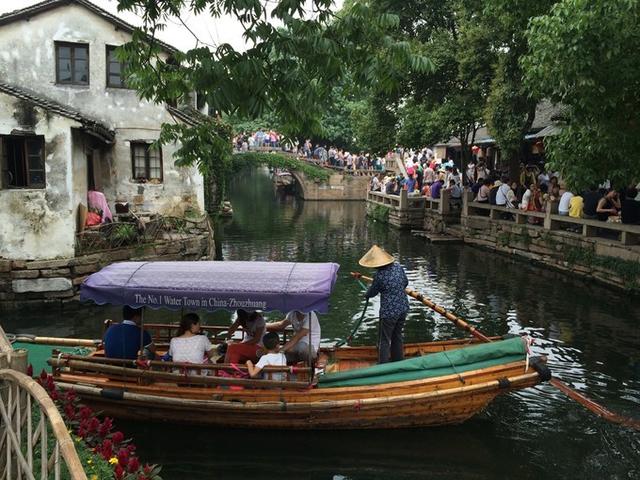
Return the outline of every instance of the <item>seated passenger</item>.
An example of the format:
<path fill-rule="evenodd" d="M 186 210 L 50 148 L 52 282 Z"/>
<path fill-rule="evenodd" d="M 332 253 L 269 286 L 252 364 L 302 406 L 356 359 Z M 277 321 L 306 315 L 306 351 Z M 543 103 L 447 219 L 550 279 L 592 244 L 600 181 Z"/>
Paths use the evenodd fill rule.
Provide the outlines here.
<path fill-rule="evenodd" d="M 155 356 L 155 346 L 149 333 L 145 331 L 142 333 L 139 324 L 142 318 L 142 308 L 135 309 L 129 306 L 123 306 L 123 321 L 118 324 L 111 325 L 106 332 L 103 341 L 104 345 L 105 355 L 108 358 L 129 359 L 134 360 L 138 358 L 140 349 L 142 348 L 141 356 L 152 360 Z"/>
<path fill-rule="evenodd" d="M 257 352 L 262 346 L 262 341 L 265 331 L 265 320 L 260 312 L 253 312 L 249 314 L 244 310 L 237 310 L 237 320 L 231 326 L 227 334 L 227 340 L 230 340 L 233 334 L 239 327 L 243 327 L 244 337 L 241 343 L 229 343 L 225 357 L 225 363 L 244 363 L 248 360 L 257 361 Z"/>
<path fill-rule="evenodd" d="M 250 377 L 254 378 L 259 375 L 265 366 L 286 366 L 287 362 L 285 355 L 279 351 L 279 346 L 280 340 L 278 334 L 274 332 L 268 332 L 263 338 L 263 342 L 266 353 L 261 356 L 260 359 L 255 366 L 251 360 L 246 360 L 246 365 L 248 369 Z M 274 372 L 266 373 L 266 371 L 262 378 L 269 380 L 283 381 L 285 378 L 284 372 Z"/>
<path fill-rule="evenodd" d="M 293 326 L 294 336 L 283 346 L 282 351 L 285 353 L 288 363 L 296 363 L 302 361 L 309 363 L 315 362 L 320 343 L 321 335 L 320 325 L 317 316 L 314 312 L 305 313 L 298 311 L 291 311 L 286 315 L 285 319 L 278 322 L 267 324 L 267 331 L 282 331 L 289 325 Z M 311 330 L 311 339 L 308 337 Z"/>
<path fill-rule="evenodd" d="M 197 314 L 193 313 L 187 313 L 181 320 L 179 328 L 175 337 L 171 339 L 168 353 L 172 358 L 173 362 L 180 362 L 198 364 L 206 363 L 214 355 L 216 351 L 206 336 L 201 334 L 200 324 L 200 320 Z"/>

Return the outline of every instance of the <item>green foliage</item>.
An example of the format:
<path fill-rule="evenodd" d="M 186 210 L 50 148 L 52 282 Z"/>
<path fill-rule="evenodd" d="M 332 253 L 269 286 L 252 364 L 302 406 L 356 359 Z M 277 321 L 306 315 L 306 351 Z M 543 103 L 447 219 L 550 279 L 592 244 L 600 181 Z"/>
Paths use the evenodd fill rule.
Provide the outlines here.
<path fill-rule="evenodd" d="M 367 213 L 369 217 L 376 221 L 384 223 L 388 223 L 388 219 L 390 211 L 390 207 L 382 205 L 376 205 L 369 206 Z"/>
<path fill-rule="evenodd" d="M 569 264 L 578 264 L 590 267 L 597 267 L 608 270 L 623 279 L 628 289 L 638 289 L 640 286 L 640 262 L 631 261 L 612 257 L 597 255 L 593 248 L 586 248 L 566 246 L 565 251 L 565 258 Z"/>
<path fill-rule="evenodd" d="M 233 164 L 236 169 L 241 168 L 246 165 L 254 165 L 263 164 L 275 168 L 300 171 L 308 178 L 319 181 L 328 181 L 330 173 L 327 169 L 308 163 L 293 156 L 277 153 L 249 152 L 233 155 Z"/>
<path fill-rule="evenodd" d="M 333 0 L 280 0 L 274 3 L 239 0 L 171 0 L 163 1 L 117 0 L 120 10 L 136 10 L 143 20 L 143 26 L 134 32 L 133 39 L 121 49 L 121 59 L 127 63 L 128 84 L 136 89 L 142 98 L 162 102 L 188 97 L 193 91 L 202 92 L 212 110 L 221 114 L 235 114 L 242 118 L 258 118 L 268 112 L 278 116 L 283 132 L 290 135 L 321 132 L 322 101 L 345 74 L 347 65 L 357 84 L 366 84 L 380 91 L 390 92 L 398 82 L 397 72 L 418 71 L 429 68 L 429 62 L 422 52 L 409 42 L 393 38 L 389 33 L 398 28 L 398 16 L 377 7 L 374 2 L 355 2 L 347 6 L 337 15 L 332 10 Z M 179 17 L 184 9 L 196 14 L 206 12 L 214 18 L 228 16 L 242 24 L 248 48 L 240 53 L 227 43 L 216 46 L 201 45 L 186 52 L 171 52 L 170 58 L 152 38 L 174 17 Z"/>
<path fill-rule="evenodd" d="M 118 223 L 114 224 L 110 234 L 110 239 L 115 242 L 121 245 L 126 245 L 132 243 L 136 240 L 138 236 L 138 232 L 136 226 L 130 223 Z"/>
<path fill-rule="evenodd" d="M 566 106 L 566 125 L 561 134 L 545 143 L 554 167 L 577 189 L 609 178 L 615 185 L 626 185 L 640 177 L 640 163 L 636 160 L 640 147 L 640 124 L 637 120 L 640 103 L 640 90 L 636 81 L 640 76 L 640 57 L 634 53 L 640 51 L 640 36 L 637 31 L 640 20 L 640 0 L 562 0 L 555 5 L 548 14 L 533 19 L 527 34 L 531 52 L 522 60 L 528 87 L 537 95 L 545 96 Z"/>

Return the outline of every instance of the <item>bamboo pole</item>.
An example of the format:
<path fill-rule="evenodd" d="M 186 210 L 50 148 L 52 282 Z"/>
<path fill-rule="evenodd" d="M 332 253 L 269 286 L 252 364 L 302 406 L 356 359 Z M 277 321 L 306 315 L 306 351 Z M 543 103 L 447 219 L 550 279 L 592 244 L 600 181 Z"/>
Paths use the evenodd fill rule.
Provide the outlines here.
<path fill-rule="evenodd" d="M 170 369 L 205 370 L 248 371 L 247 365 L 215 364 L 194 364 L 182 362 L 156 361 L 145 361 L 151 367 L 162 367 Z M 100 357 L 85 356 L 68 354 L 63 354 L 59 357 L 64 360 L 76 360 L 86 362 L 112 365 L 132 367 L 137 365 L 136 360 Z M 312 370 L 308 367 L 276 366 L 265 366 L 262 370 L 266 372 L 277 372 L 308 373 Z M 58 358 L 58 354 L 52 357 Z"/>
<path fill-rule="evenodd" d="M 597 403 L 569 386 L 565 383 L 556 378 L 550 378 L 549 383 L 558 389 L 571 399 L 582 405 L 595 414 L 609 421 L 638 430 L 640 430 L 640 420 L 636 420 L 631 418 L 622 416 L 610 411 L 603 406 Z M 458 326 L 470 332 L 477 338 L 485 342 L 491 342 L 491 339 L 483 334 L 460 318 L 456 316 L 417 292 L 408 288 L 404 288 L 407 294 L 443 316 Z M 354 278 L 359 278 L 369 282 L 373 281 L 372 277 L 365 276 L 357 272 L 350 272 Z"/>
<path fill-rule="evenodd" d="M 154 380 L 162 380 L 179 384 L 224 385 L 235 385 L 258 388 L 308 389 L 310 385 L 306 382 L 280 381 L 231 378 L 222 377 L 185 375 L 148 370 L 140 370 L 131 368 L 109 365 L 81 361 L 50 358 L 49 364 L 58 368 L 67 366 L 71 369 L 117 375 L 124 377 Z"/>

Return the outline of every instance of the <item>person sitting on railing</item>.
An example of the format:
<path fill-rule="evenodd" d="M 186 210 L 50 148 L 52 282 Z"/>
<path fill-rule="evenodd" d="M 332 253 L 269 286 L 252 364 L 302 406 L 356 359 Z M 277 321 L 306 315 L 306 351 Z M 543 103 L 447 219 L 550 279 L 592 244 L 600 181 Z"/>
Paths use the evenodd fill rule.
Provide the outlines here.
<path fill-rule="evenodd" d="M 268 332 L 263 338 L 264 349 L 267 351 L 263 354 L 255 365 L 250 359 L 245 362 L 251 379 L 257 377 L 266 366 L 287 366 L 287 360 L 285 354 L 280 351 L 280 340 L 278 334 L 274 332 Z M 264 379 L 276 381 L 285 381 L 285 374 L 282 372 L 273 372 L 263 374 Z"/>
<path fill-rule="evenodd" d="M 462 199 L 462 188 L 456 183 L 455 179 L 451 178 L 449 186 L 446 190 L 450 193 L 450 200 L 449 202 L 452 207 L 460 207 Z"/>
<path fill-rule="evenodd" d="M 610 189 L 603 198 L 601 198 L 597 205 L 596 212 L 599 220 L 604 221 L 611 221 L 610 217 L 614 218 L 617 217 L 621 208 L 618 192 L 614 189 Z"/>
<path fill-rule="evenodd" d="M 137 359 L 139 352 L 142 346 L 141 356 L 153 360 L 155 357 L 156 348 L 150 335 L 147 331 L 141 331 L 139 324 L 142 318 L 143 308 L 135 308 L 125 305 L 122 312 L 123 320 L 121 323 L 111 325 L 107 330 L 103 340 L 105 355 L 108 358 L 128 359 L 133 360 Z"/>
<path fill-rule="evenodd" d="M 239 327 L 243 327 L 244 337 L 241 343 L 229 343 L 227 349 L 225 356 L 225 363 L 243 363 L 248 360 L 257 361 L 258 351 L 262 346 L 262 340 L 266 330 L 266 323 L 263 316 L 260 312 L 254 312 L 248 313 L 244 310 L 238 309 L 236 321 L 230 327 L 227 334 L 227 341 L 229 341 L 234 333 Z"/>
<path fill-rule="evenodd" d="M 215 355 L 216 350 L 209 340 L 206 335 L 201 335 L 200 320 L 198 315 L 194 313 L 187 313 L 181 319 L 179 328 L 175 337 L 171 339 L 168 353 L 173 362 L 200 364 L 206 363 Z"/>
<path fill-rule="evenodd" d="M 496 196 L 496 205 L 499 206 L 509 208 L 515 208 L 515 203 L 516 197 L 514 192 L 509 184 L 509 178 L 505 176 L 502 178 L 502 182 L 498 190 Z"/>
<path fill-rule="evenodd" d="M 488 178 L 483 178 L 481 185 L 476 196 L 474 200 L 475 202 L 484 203 L 489 203 L 489 197 L 491 189 L 492 181 Z"/>
<path fill-rule="evenodd" d="M 573 198 L 574 194 L 567 189 L 561 196 L 558 206 L 558 211 L 559 215 L 564 216 L 569 216 L 570 204 L 571 199 Z"/>

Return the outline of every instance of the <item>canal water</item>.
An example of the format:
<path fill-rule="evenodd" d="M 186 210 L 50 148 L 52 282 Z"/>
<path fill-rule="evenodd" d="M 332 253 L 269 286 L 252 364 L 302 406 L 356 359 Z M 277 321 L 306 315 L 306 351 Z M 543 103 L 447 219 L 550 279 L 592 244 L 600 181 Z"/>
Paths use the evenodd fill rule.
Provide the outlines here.
<path fill-rule="evenodd" d="M 552 373 L 610 409 L 640 419 L 640 300 L 514 259 L 463 245 L 430 245 L 423 240 L 367 220 L 363 203 L 305 202 L 275 192 L 266 169 L 242 171 L 229 187 L 235 215 L 217 227 L 224 260 L 335 261 L 341 266 L 331 304 L 331 313 L 321 319 L 323 340 L 328 343 L 346 337 L 365 304 L 359 284 L 350 278 L 349 271 L 362 270 L 356 262 L 374 242 L 396 255 L 407 271 L 411 286 L 463 317 L 487 335 L 528 332 L 535 340 L 534 350 L 548 355 Z M 141 458 L 164 465 L 164 479 L 286 479 L 291 478 L 327 480 L 368 479 L 640 479 L 640 434 L 601 420 L 548 385 L 498 397 L 484 412 L 461 425 L 428 429 L 349 432 L 296 432 L 221 430 L 167 425 L 117 424 L 136 441 Z M 116 309 L 74 306 L 58 311 L 38 311 L 10 314 L 2 320 L 7 330 L 56 335 L 97 336 L 101 332 L 100 319 L 119 316 Z M 413 302 L 405 333 L 406 341 L 437 340 L 463 336 L 451 323 Z M 376 314 L 378 305 L 376 300 L 369 307 L 355 343 L 374 343 L 376 336 Z M 227 324 L 229 315 L 223 312 L 206 315 L 206 324 Z M 155 321 L 168 319 L 167 313 L 151 312 Z"/>

